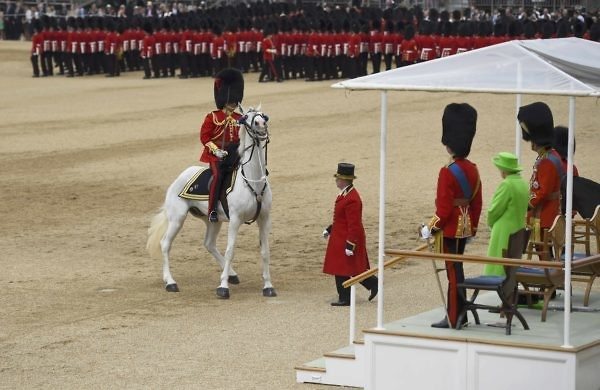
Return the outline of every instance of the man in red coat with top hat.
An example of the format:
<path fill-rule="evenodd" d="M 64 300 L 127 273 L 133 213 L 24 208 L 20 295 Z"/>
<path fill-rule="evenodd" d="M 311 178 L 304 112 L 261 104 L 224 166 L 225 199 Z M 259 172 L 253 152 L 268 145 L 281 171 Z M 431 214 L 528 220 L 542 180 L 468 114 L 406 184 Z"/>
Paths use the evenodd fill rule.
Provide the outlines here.
<path fill-rule="evenodd" d="M 323 237 L 329 238 L 324 261 L 323 272 L 335 276 L 336 286 L 338 294 L 338 301 L 330 304 L 333 306 L 350 306 L 350 290 L 341 286 L 345 281 L 369 269 L 369 264 L 366 245 L 366 236 L 362 221 L 362 202 L 359 194 L 353 185 L 353 181 L 356 177 L 354 173 L 354 165 L 347 163 L 339 163 L 337 172 L 334 176 L 336 180 L 336 185 L 341 192 L 336 198 L 333 219 L 333 223 L 323 233 Z M 378 294 L 378 280 L 376 276 L 371 276 L 360 283 L 370 291 L 369 302 Z"/>
<path fill-rule="evenodd" d="M 243 99 L 244 83 L 243 76 L 239 70 L 232 68 L 227 68 L 217 74 L 214 83 L 214 97 L 217 109 L 207 114 L 200 129 L 200 140 L 203 146 L 203 151 L 199 161 L 208 163 L 212 172 L 212 180 L 210 184 L 209 205 L 209 222 L 218 222 L 218 217 L 217 211 L 219 194 L 222 181 L 221 163 L 229 154 L 236 153 L 239 145 L 239 125 L 238 120 L 242 117 L 235 110 Z"/>
<path fill-rule="evenodd" d="M 473 107 L 465 103 L 460 104 L 452 103 L 445 108 L 442 120 L 443 129 L 442 142 L 451 157 L 450 163 L 441 168 L 438 176 L 435 214 L 422 233 L 423 237 L 428 237 L 432 232 L 435 237 L 436 249 L 440 253 L 463 254 L 467 243 L 467 239 L 475 236 L 482 208 L 482 193 L 480 179 L 477 166 L 467 159 L 476 130 L 477 112 Z M 458 291 L 457 284 L 464 281 L 463 262 L 455 262 L 445 261 L 448 282 L 447 305 L 447 317 L 431 326 L 438 328 L 456 328 L 458 317 L 465 303 L 465 294 Z"/>

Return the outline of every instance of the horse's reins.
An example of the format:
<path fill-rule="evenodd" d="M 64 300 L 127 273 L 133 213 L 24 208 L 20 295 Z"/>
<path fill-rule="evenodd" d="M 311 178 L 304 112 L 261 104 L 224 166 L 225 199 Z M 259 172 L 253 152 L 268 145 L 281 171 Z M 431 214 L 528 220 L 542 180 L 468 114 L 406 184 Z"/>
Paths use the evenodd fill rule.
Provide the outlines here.
<path fill-rule="evenodd" d="M 256 221 L 260 213 L 262 206 L 262 197 L 266 189 L 268 184 L 265 165 L 260 160 L 260 153 L 258 156 L 263 176 L 256 180 L 247 178 L 244 172 L 244 166 L 251 161 L 255 148 L 259 145 L 261 141 L 265 141 L 265 157 L 267 150 L 267 146 L 269 142 L 269 138 L 267 126 L 265 121 L 265 129 L 266 131 L 264 136 L 252 130 L 252 126 L 245 122 L 242 122 L 247 133 L 253 141 L 252 145 L 244 149 L 244 152 L 250 148 L 251 148 L 250 155 L 246 162 L 240 162 L 241 170 L 241 176 L 248 187 L 255 197 L 257 204 L 257 208 L 255 214 L 251 220 L 245 222 L 245 224 L 251 224 Z M 256 183 L 265 181 L 259 195 L 250 184 L 250 182 Z M 264 118 L 264 114 L 258 114 L 253 117 L 253 122 L 258 115 Z"/>

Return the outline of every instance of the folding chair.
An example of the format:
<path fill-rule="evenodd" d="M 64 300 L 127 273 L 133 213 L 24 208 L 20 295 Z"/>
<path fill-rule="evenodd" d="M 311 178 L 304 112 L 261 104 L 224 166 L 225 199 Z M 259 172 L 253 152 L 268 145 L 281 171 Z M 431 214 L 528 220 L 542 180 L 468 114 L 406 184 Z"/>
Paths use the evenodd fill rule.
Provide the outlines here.
<path fill-rule="evenodd" d="M 457 286 L 460 292 L 466 294 L 466 290 L 471 289 L 473 292 L 470 299 L 465 299 L 466 302 L 457 320 L 457 329 L 461 329 L 463 321 L 466 318 L 468 310 L 472 313 L 475 320 L 476 324 L 481 324 L 476 310 L 499 311 L 506 317 L 506 322 L 504 326 L 506 335 L 510 335 L 511 331 L 513 315 L 517 317 L 526 331 L 530 329 L 525 319 L 517 309 L 517 288 L 516 273 L 517 267 L 509 266 L 504 266 L 505 276 L 482 276 L 465 279 L 463 283 L 459 283 Z M 525 249 L 528 239 L 529 231 L 522 229 L 509 236 L 508 248 L 503 252 L 503 257 L 510 258 L 521 259 Z M 476 303 L 479 291 L 495 291 L 502 302 L 500 307 Z"/>
<path fill-rule="evenodd" d="M 543 306 L 542 310 L 541 321 L 545 322 L 547 314 L 547 308 L 552 296 L 557 289 L 564 287 L 564 269 L 519 267 L 516 274 L 516 280 L 523 288 L 518 291 L 520 295 L 526 295 L 528 307 L 532 307 L 531 296 L 543 296 Z M 559 261 L 565 245 L 565 217 L 562 215 L 558 215 L 550 228 L 542 232 L 542 240 L 538 241 L 530 240 L 526 250 L 527 258 L 533 261 L 532 257 L 535 255 L 541 260 L 550 261 Z"/>

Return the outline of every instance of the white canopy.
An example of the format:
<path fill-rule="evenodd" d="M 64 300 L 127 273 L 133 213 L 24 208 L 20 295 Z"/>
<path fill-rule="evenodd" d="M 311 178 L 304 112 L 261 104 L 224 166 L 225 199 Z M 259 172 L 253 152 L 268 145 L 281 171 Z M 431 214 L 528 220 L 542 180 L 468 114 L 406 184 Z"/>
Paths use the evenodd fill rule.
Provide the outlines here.
<path fill-rule="evenodd" d="M 380 294 L 378 300 L 377 327 L 383 327 L 383 277 L 385 242 L 385 206 L 387 110 L 387 90 L 412 91 L 512 93 L 517 95 L 517 109 L 521 104 L 521 94 L 552 95 L 569 96 L 569 127 L 566 212 L 567 226 L 566 232 L 565 259 L 571 259 L 572 203 L 575 96 L 600 96 L 600 43 L 576 38 L 562 38 L 541 40 L 511 41 L 459 54 L 336 83 L 332 87 L 354 90 L 381 90 L 380 184 L 379 231 L 379 254 L 378 258 Z M 570 348 L 570 294 L 565 294 L 564 337 L 563 347 Z M 571 277 L 571 262 L 565 261 L 565 291 L 570 291 Z M 516 154 L 520 155 L 520 127 L 516 124 Z"/>
<path fill-rule="evenodd" d="M 455 55 L 340 82 L 332 87 L 356 90 L 396 90 L 477 92 L 579 96 L 600 95 L 600 43 L 577 38 L 511 41 Z"/>

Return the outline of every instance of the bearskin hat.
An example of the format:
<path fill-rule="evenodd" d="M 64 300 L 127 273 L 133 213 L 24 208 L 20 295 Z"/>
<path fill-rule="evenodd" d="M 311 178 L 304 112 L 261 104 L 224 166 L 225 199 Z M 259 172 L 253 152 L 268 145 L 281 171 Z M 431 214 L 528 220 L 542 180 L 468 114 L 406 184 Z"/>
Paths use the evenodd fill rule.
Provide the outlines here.
<path fill-rule="evenodd" d="M 531 104 L 520 107 L 517 118 L 521 126 L 523 140 L 532 142 L 539 146 L 551 146 L 553 142 L 554 125 L 552 113 L 548 105 L 542 102 L 536 102 Z"/>
<path fill-rule="evenodd" d="M 553 147 L 558 153 L 562 158 L 567 159 L 568 151 L 568 128 L 564 126 L 556 126 L 554 129 Z M 575 151 L 575 139 L 574 141 L 574 153 Z"/>
<path fill-rule="evenodd" d="M 244 81 L 242 73 L 238 70 L 234 68 L 228 68 L 221 71 L 216 75 L 214 83 L 214 97 L 217 109 L 222 109 L 227 104 L 238 104 L 242 102 L 244 89 Z"/>
<path fill-rule="evenodd" d="M 473 139 L 476 132 L 477 112 L 473 107 L 466 103 L 451 103 L 445 107 L 442 120 L 443 133 L 441 143 L 451 149 L 455 157 L 461 157 L 465 158 L 469 155 Z"/>

